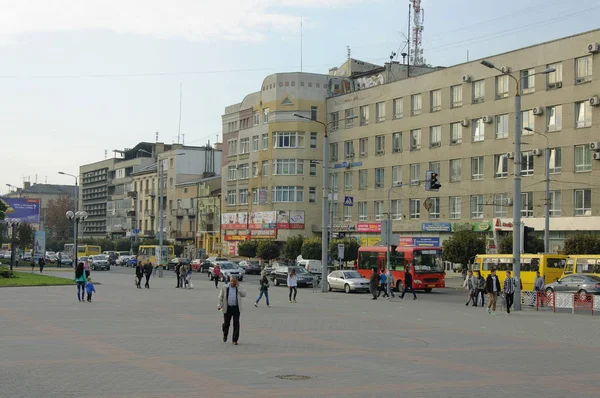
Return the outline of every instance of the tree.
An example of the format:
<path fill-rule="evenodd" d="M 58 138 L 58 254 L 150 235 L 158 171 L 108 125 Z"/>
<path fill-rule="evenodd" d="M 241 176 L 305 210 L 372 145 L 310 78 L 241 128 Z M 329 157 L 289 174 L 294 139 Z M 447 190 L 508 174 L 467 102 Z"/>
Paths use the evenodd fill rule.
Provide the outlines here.
<path fill-rule="evenodd" d="M 524 243 L 524 253 L 537 253 L 544 252 L 544 242 L 542 238 L 538 237 L 532 237 L 525 242 Z M 499 254 L 513 254 L 513 237 L 512 233 L 509 233 L 500 239 L 499 250 Z"/>
<path fill-rule="evenodd" d="M 18 228 L 17 233 L 17 246 L 21 248 L 25 248 L 31 246 L 33 246 L 34 242 L 34 235 L 35 231 L 33 227 L 28 223 L 21 223 Z"/>
<path fill-rule="evenodd" d="M 250 240 L 252 241 L 243 241 L 238 243 L 238 255 L 244 257 L 251 258 L 255 258 L 257 254 L 258 242 L 256 241 Z"/>
<path fill-rule="evenodd" d="M 275 242 L 270 240 L 259 241 L 257 248 L 256 255 L 263 260 L 268 261 L 278 258 L 280 255 L 280 249 L 279 245 Z"/>
<path fill-rule="evenodd" d="M 302 246 L 304 242 L 304 237 L 299 234 L 296 236 L 288 237 L 283 247 L 282 256 L 284 259 L 292 261 L 296 259 L 301 253 Z"/>
<path fill-rule="evenodd" d="M 68 238 L 73 236 L 72 227 L 73 229 L 73 222 L 66 217 L 66 212 L 70 211 L 74 211 L 74 201 L 69 195 L 62 195 L 55 199 L 50 199 L 47 204 L 46 213 L 46 218 L 45 223 L 47 228 L 51 229 L 54 233 L 56 237 Z"/>
<path fill-rule="evenodd" d="M 589 234 L 579 233 L 568 237 L 565 239 L 564 248 L 564 254 L 570 255 L 581 254 L 600 254 L 600 236 L 593 234 Z"/>
<path fill-rule="evenodd" d="M 450 238 L 444 241 L 442 246 L 443 252 L 443 260 L 455 263 L 459 263 L 466 267 L 476 255 L 486 253 L 486 235 L 478 232 L 465 230 L 463 231 L 454 232 Z"/>
<path fill-rule="evenodd" d="M 338 255 L 338 244 L 344 244 L 344 257 L 341 261 L 352 261 L 357 260 L 358 256 L 358 250 L 360 246 L 356 239 L 344 239 L 340 240 L 335 240 L 330 243 L 329 249 L 329 253 L 332 258 L 337 259 Z"/>
<path fill-rule="evenodd" d="M 4 200 L 0 199 L 0 221 L 4 220 L 5 218 L 5 213 L 8 208 L 8 206 Z"/>
<path fill-rule="evenodd" d="M 180 244 L 176 244 L 175 246 L 174 244 L 174 253 L 176 257 L 180 257 L 184 251 L 184 246 Z M 162 243 L 165 245 L 166 245 L 164 242 Z"/>
<path fill-rule="evenodd" d="M 128 238 L 122 238 L 124 239 L 119 239 L 116 241 L 114 246 L 116 251 L 129 251 L 131 247 L 132 243 L 130 239 Z"/>
<path fill-rule="evenodd" d="M 301 254 L 304 259 L 308 259 L 321 260 L 322 257 L 321 238 L 312 238 L 304 240 L 301 250 Z"/>

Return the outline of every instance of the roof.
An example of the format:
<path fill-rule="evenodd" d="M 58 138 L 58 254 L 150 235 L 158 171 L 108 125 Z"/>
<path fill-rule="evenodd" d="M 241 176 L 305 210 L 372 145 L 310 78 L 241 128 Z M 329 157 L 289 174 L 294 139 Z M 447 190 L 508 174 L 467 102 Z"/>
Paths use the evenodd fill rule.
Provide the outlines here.
<path fill-rule="evenodd" d="M 38 194 L 57 195 L 61 195 L 76 196 L 77 187 L 73 185 L 66 185 L 44 184 L 35 184 L 27 188 L 23 188 L 20 192 L 21 195 L 28 194 Z"/>

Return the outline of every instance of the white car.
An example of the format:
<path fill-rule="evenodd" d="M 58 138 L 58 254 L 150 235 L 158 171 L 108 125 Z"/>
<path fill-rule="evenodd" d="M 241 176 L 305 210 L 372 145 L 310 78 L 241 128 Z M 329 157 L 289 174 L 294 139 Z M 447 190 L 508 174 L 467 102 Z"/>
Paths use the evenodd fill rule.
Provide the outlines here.
<path fill-rule="evenodd" d="M 214 277 L 214 265 L 217 264 L 219 265 L 221 274 L 221 280 L 225 281 L 225 280 L 230 278 L 232 276 L 236 276 L 239 281 L 242 281 L 245 274 L 245 271 L 236 264 L 232 262 L 228 261 L 218 261 L 213 263 L 212 267 L 209 267 L 208 278 L 212 280 Z"/>
<path fill-rule="evenodd" d="M 117 264 L 122 266 L 127 264 L 127 261 L 133 256 L 127 255 L 119 255 L 116 262 Z"/>

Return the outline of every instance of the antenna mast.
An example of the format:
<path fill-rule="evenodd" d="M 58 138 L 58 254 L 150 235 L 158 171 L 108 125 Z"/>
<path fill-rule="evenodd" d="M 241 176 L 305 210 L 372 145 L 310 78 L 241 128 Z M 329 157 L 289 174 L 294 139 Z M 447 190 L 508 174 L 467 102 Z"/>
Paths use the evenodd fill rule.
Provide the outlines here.
<path fill-rule="evenodd" d="M 412 57 L 413 65 L 423 65 L 424 63 L 422 44 L 422 36 L 424 17 L 424 11 L 421 7 L 421 0 L 409 0 L 413 5 L 414 12 L 413 17 L 413 23 L 414 25 L 412 30 L 413 36 L 412 40 L 413 50 L 413 55 Z"/>
<path fill-rule="evenodd" d="M 300 18 L 300 72 L 302 72 L 303 66 L 303 20 L 301 16 Z"/>
<path fill-rule="evenodd" d="M 180 100 L 179 115 L 178 134 L 177 142 L 178 144 L 180 143 L 181 129 L 181 125 L 182 107 L 182 83 L 180 83 Z"/>

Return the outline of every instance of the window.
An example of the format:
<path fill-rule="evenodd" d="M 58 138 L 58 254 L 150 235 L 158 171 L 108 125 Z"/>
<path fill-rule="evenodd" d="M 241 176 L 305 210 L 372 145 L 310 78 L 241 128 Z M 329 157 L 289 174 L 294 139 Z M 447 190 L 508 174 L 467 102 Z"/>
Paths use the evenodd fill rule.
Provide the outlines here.
<path fill-rule="evenodd" d="M 589 127 L 592 123 L 592 109 L 588 99 L 585 101 L 575 103 L 575 108 L 576 128 Z"/>
<path fill-rule="evenodd" d="M 575 59 L 575 84 L 579 84 L 591 81 L 592 79 L 592 55 L 589 55 Z"/>
<path fill-rule="evenodd" d="M 318 118 L 318 107 L 316 106 L 311 106 L 311 120 L 317 120 Z"/>
<path fill-rule="evenodd" d="M 370 124 L 369 123 L 369 109 L 368 105 L 366 105 L 360 107 L 360 124 L 361 126 Z"/>
<path fill-rule="evenodd" d="M 558 131 L 562 129 L 562 105 L 553 106 L 547 107 L 547 121 L 548 131 L 550 132 L 554 131 Z"/>
<path fill-rule="evenodd" d="M 449 198 L 450 215 L 449 216 L 450 219 L 460 219 L 461 217 L 461 197 L 457 196 L 453 196 Z"/>
<path fill-rule="evenodd" d="M 230 205 L 235 205 L 236 203 L 236 191 L 234 190 L 228 190 L 227 193 L 227 204 Z"/>
<path fill-rule="evenodd" d="M 480 118 L 472 120 L 472 141 L 475 142 L 480 142 L 484 141 L 484 124 L 482 118 Z"/>
<path fill-rule="evenodd" d="M 478 156 L 480 157 L 472 157 L 471 160 L 471 179 L 474 180 L 482 180 L 484 176 L 484 160 L 483 156 Z"/>
<path fill-rule="evenodd" d="M 384 154 L 385 148 L 385 136 L 383 135 L 379 135 L 375 137 L 375 149 L 376 155 L 379 155 Z"/>
<path fill-rule="evenodd" d="M 259 150 L 259 136 L 257 135 L 252 137 L 252 150 L 256 152 L 257 151 Z"/>
<path fill-rule="evenodd" d="M 462 142 L 462 125 L 459 121 L 455 123 L 451 123 L 450 128 L 450 144 L 452 145 L 461 144 Z"/>
<path fill-rule="evenodd" d="M 273 175 L 304 175 L 303 171 L 304 161 L 295 159 L 278 159 L 273 161 Z"/>
<path fill-rule="evenodd" d="M 473 89 L 473 103 L 479 103 L 484 102 L 485 91 L 485 87 L 484 80 L 477 80 L 479 81 L 474 81 L 472 85 Z"/>
<path fill-rule="evenodd" d="M 510 201 L 510 196 L 506 193 L 500 193 L 498 194 L 494 194 L 494 217 L 502 218 L 508 216 L 508 208 Z"/>
<path fill-rule="evenodd" d="M 419 219 L 420 217 L 420 199 L 410 199 L 409 202 L 409 215 L 410 219 Z"/>
<path fill-rule="evenodd" d="M 497 115 L 495 119 L 496 119 L 496 139 L 500 139 L 507 138 L 508 136 L 508 114 L 504 114 L 502 115 Z"/>
<path fill-rule="evenodd" d="M 344 189 L 347 190 L 352 190 L 353 186 L 353 178 L 351 170 L 346 172 L 344 172 Z M 347 206 L 345 207 L 350 207 L 348 206 Z"/>
<path fill-rule="evenodd" d="M 268 148 L 268 133 L 264 133 L 266 134 L 262 134 L 262 148 L 263 150 L 267 150 Z"/>
<path fill-rule="evenodd" d="M 428 211 L 429 213 L 429 219 L 434 220 L 440 219 L 440 198 L 434 198 L 428 198 L 430 207 Z"/>
<path fill-rule="evenodd" d="M 521 213 L 522 217 L 533 217 L 533 193 L 531 192 L 525 192 L 521 194 L 522 200 L 522 206 Z"/>
<path fill-rule="evenodd" d="M 551 64 L 547 65 L 547 68 L 552 68 L 556 71 L 546 74 L 547 78 L 547 90 L 556 89 L 562 87 L 562 63 Z"/>
<path fill-rule="evenodd" d="M 532 151 L 521 152 L 521 175 L 525 176 L 529 176 L 534 174 L 534 159 L 535 157 Z"/>
<path fill-rule="evenodd" d="M 523 128 L 527 127 L 533 130 L 535 129 L 535 115 L 533 114 L 533 110 L 528 110 L 526 111 L 522 111 L 521 115 L 522 121 L 522 135 L 530 135 L 534 134 L 533 131 L 528 131 Z"/>
<path fill-rule="evenodd" d="M 365 221 L 368 219 L 368 215 L 367 202 L 358 202 L 358 213 L 359 221 Z"/>
<path fill-rule="evenodd" d="M 574 211 L 575 216 L 592 216 L 591 205 L 591 189 L 582 189 L 580 190 L 575 190 L 574 194 L 575 198 L 575 213 Z"/>
<path fill-rule="evenodd" d="M 121 169 L 117 169 L 115 173 L 115 179 L 125 178 L 125 168 L 119 168 Z M 171 168 L 173 168 L 173 159 L 171 159 Z"/>
<path fill-rule="evenodd" d="M 422 95 L 420 94 L 413 94 L 415 95 L 411 95 L 411 115 L 415 116 L 416 115 L 420 115 L 422 112 Z"/>
<path fill-rule="evenodd" d="M 316 187 L 309 187 L 309 203 L 316 203 Z"/>
<path fill-rule="evenodd" d="M 256 204 L 255 205 L 259 204 L 259 189 L 257 188 L 253 188 L 252 191 L 252 204 Z"/>
<path fill-rule="evenodd" d="M 382 201 L 375 201 L 374 204 L 375 221 L 380 221 L 384 219 L 385 218 L 384 211 L 384 202 Z"/>
<path fill-rule="evenodd" d="M 470 206 L 471 218 L 474 219 L 482 219 L 484 215 L 483 208 L 483 195 L 472 195 L 471 197 Z"/>
<path fill-rule="evenodd" d="M 396 132 L 392 134 L 392 152 L 394 153 L 398 153 L 402 152 L 402 133 L 400 132 Z"/>
<path fill-rule="evenodd" d="M 385 121 L 386 116 L 385 107 L 385 102 L 380 102 L 376 103 L 376 122 L 380 122 Z"/>
<path fill-rule="evenodd" d="M 352 128 L 354 124 L 354 118 L 355 120 L 354 113 L 354 108 L 350 108 L 345 110 L 345 129 Z"/>
<path fill-rule="evenodd" d="M 339 112 L 334 112 L 330 113 L 330 120 L 331 130 L 334 131 L 338 130 L 339 128 Z"/>
<path fill-rule="evenodd" d="M 354 156 L 354 152 L 353 141 L 345 141 L 344 144 L 344 156 L 346 159 L 349 158 L 353 158 Z"/>
<path fill-rule="evenodd" d="M 392 166 L 392 185 L 394 186 L 398 186 L 402 184 L 402 166 L 398 165 L 394 166 Z"/>
<path fill-rule="evenodd" d="M 434 126 L 430 127 L 430 147 L 437 147 L 441 146 L 441 126 Z"/>
<path fill-rule="evenodd" d="M 245 154 L 250 152 L 250 138 L 242 138 L 240 141 L 240 154 Z"/>
<path fill-rule="evenodd" d="M 334 161 L 338 159 L 338 143 L 331 143 L 330 146 L 329 151 L 330 149 L 330 160 Z"/>
<path fill-rule="evenodd" d="M 312 176 L 316 176 L 316 168 L 317 164 L 316 162 L 311 160 L 310 162 L 309 169 L 309 175 Z"/>
<path fill-rule="evenodd" d="M 410 164 L 410 181 L 411 185 L 419 185 L 420 183 L 420 164 L 416 163 L 418 164 Z"/>
<path fill-rule="evenodd" d="M 410 149 L 411 151 L 420 150 L 421 148 L 421 129 L 415 129 L 410 131 Z"/>
<path fill-rule="evenodd" d="M 454 85 L 456 86 L 451 86 L 451 108 L 461 107 L 462 105 L 462 85 Z"/>
<path fill-rule="evenodd" d="M 239 201 L 240 205 L 247 205 L 248 203 L 248 198 L 249 194 L 248 193 L 248 189 L 241 189 L 239 192 Z"/>
<path fill-rule="evenodd" d="M 508 97 L 509 93 L 509 77 L 506 75 L 499 75 L 501 76 L 496 76 L 496 97 L 497 99 L 504 98 Z"/>
<path fill-rule="evenodd" d="M 353 207 L 351 206 L 343 206 L 344 210 L 344 221 L 349 222 L 347 221 L 352 221 L 352 211 Z"/>
<path fill-rule="evenodd" d="M 458 182 L 462 180 L 462 159 L 453 159 L 449 161 L 450 177 L 450 182 Z"/>
<path fill-rule="evenodd" d="M 561 192 L 559 191 L 550 191 L 549 194 L 550 194 L 549 199 L 550 200 L 549 207 L 549 212 L 550 216 L 561 216 Z"/>
<path fill-rule="evenodd" d="M 561 148 L 552 148 L 554 149 L 550 149 L 549 170 L 550 174 L 557 174 L 561 173 L 562 169 Z"/>
<path fill-rule="evenodd" d="M 535 88 L 535 71 L 532 67 L 531 69 L 521 70 L 520 74 L 521 90 L 522 94 L 534 92 Z"/>
<path fill-rule="evenodd" d="M 228 140 L 228 155 L 231 156 L 237 155 L 238 145 L 236 144 L 238 144 L 237 140 L 233 139 L 234 140 Z"/>
<path fill-rule="evenodd" d="M 384 173 L 384 168 L 376 168 L 375 171 L 375 183 L 374 187 L 377 189 L 378 188 L 383 188 L 384 186 L 384 178 L 385 180 Z"/>
<path fill-rule="evenodd" d="M 396 199 L 391 201 L 391 208 L 390 213 L 391 211 L 391 218 L 394 220 L 401 220 L 402 218 L 402 207 L 401 200 Z"/>
<path fill-rule="evenodd" d="M 501 154 L 499 155 L 495 155 L 494 158 L 494 162 L 495 178 L 503 178 L 508 176 L 508 158 L 507 154 Z"/>
<path fill-rule="evenodd" d="M 434 90 L 430 92 L 431 113 L 432 112 L 441 111 L 441 102 L 442 98 L 441 94 L 441 90 Z"/>
<path fill-rule="evenodd" d="M 430 170 L 434 172 L 439 176 L 440 172 L 440 163 L 439 161 L 435 161 L 433 162 L 429 162 L 429 166 L 428 170 Z"/>
<path fill-rule="evenodd" d="M 303 187 L 299 186 L 275 186 L 272 191 L 273 203 L 286 202 L 303 202 Z"/>
<path fill-rule="evenodd" d="M 228 180 L 231 181 L 236 180 L 236 176 L 237 166 L 233 165 L 229 165 L 231 166 L 228 166 Z"/>
<path fill-rule="evenodd" d="M 273 148 L 304 148 L 304 133 L 294 132 L 274 132 L 273 135 Z"/>
<path fill-rule="evenodd" d="M 359 170 L 359 189 L 362 190 L 367 189 L 368 179 L 368 170 Z"/>
<path fill-rule="evenodd" d="M 398 98 L 393 100 L 393 118 L 395 119 L 399 119 L 403 117 L 403 98 Z"/>
<path fill-rule="evenodd" d="M 579 145 L 575 147 L 575 172 L 588 172 L 592 170 L 591 159 L 591 151 L 589 145 Z"/>
<path fill-rule="evenodd" d="M 246 163 L 239 166 L 239 179 L 248 179 L 249 177 L 249 165 L 250 164 Z"/>
<path fill-rule="evenodd" d="M 264 160 L 266 161 L 262 161 L 261 169 L 262 173 L 262 176 L 268 176 L 268 160 Z"/>
<path fill-rule="evenodd" d="M 254 111 L 253 114 L 253 120 L 254 126 L 256 126 L 260 124 L 260 115 L 259 111 Z"/>
<path fill-rule="evenodd" d="M 368 155 L 368 138 L 363 138 L 359 139 L 359 156 L 364 157 Z"/>
<path fill-rule="evenodd" d="M 330 173 L 330 177 L 329 188 L 333 191 L 337 191 L 338 189 L 338 173 Z"/>
<path fill-rule="evenodd" d="M 267 124 L 268 123 L 269 115 L 269 108 L 264 108 L 263 111 L 263 124 Z"/>
<path fill-rule="evenodd" d="M 258 175 L 258 162 L 252 162 L 252 175 L 253 177 L 257 177 Z"/>

